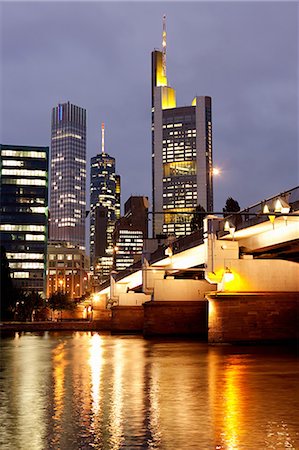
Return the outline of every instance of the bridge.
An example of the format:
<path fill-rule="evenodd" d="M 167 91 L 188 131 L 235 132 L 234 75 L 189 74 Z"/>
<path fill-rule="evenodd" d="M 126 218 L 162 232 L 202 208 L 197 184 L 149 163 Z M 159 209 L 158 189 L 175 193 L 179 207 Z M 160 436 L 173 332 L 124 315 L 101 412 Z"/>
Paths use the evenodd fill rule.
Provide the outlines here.
<path fill-rule="evenodd" d="M 105 297 L 112 306 L 140 306 L 150 301 L 170 308 L 171 302 L 189 303 L 209 300 L 209 320 L 215 305 L 224 305 L 223 299 L 240 298 L 266 298 L 271 301 L 276 298 L 275 311 L 281 308 L 278 304 L 282 296 L 298 300 L 299 280 L 299 187 L 290 190 L 260 202 L 239 212 L 223 218 L 215 214 L 209 214 L 204 220 L 204 228 L 180 239 L 172 241 L 160 246 L 153 252 L 148 251 L 145 245 L 142 262 L 120 273 L 112 273 L 109 285 L 104 286 L 98 294 Z M 216 332 L 214 340 L 221 340 Z"/>

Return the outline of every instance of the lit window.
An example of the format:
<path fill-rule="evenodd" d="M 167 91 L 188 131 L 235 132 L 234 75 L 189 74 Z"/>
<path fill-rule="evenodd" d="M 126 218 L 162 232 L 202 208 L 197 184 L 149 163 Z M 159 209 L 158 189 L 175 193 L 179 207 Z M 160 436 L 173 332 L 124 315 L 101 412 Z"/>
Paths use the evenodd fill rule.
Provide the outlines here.
<path fill-rule="evenodd" d="M 25 236 L 25 240 L 30 241 L 45 241 L 45 235 L 38 235 L 26 234 Z"/>
<path fill-rule="evenodd" d="M 32 260 L 40 259 L 42 260 L 44 259 L 44 255 L 41 253 L 7 253 L 7 257 L 9 260 L 12 259 L 18 259 L 25 260 L 23 259 Z"/>
<path fill-rule="evenodd" d="M 2 182 L 4 184 L 10 184 L 27 186 L 31 185 L 36 186 L 46 186 L 46 180 L 27 179 L 3 179 Z"/>
<path fill-rule="evenodd" d="M 20 279 L 29 278 L 29 272 L 13 272 L 13 278 L 18 278 Z"/>
<path fill-rule="evenodd" d="M 14 268 L 33 269 L 43 269 L 44 267 L 44 263 L 32 262 L 12 262 L 10 260 L 9 264 L 9 267 L 13 269 Z"/>
<path fill-rule="evenodd" d="M 2 150 L 2 156 L 18 157 L 31 158 L 39 158 L 46 159 L 46 152 L 40 151 L 42 152 L 32 151 L 12 150 Z"/>
<path fill-rule="evenodd" d="M 5 224 L 1 224 L 0 227 L 0 231 L 45 231 L 45 226 L 39 225 L 17 225 Z"/>
<path fill-rule="evenodd" d="M 20 167 L 24 165 L 24 162 L 23 161 L 13 160 L 3 160 L 2 162 L 2 166 L 3 166 Z"/>

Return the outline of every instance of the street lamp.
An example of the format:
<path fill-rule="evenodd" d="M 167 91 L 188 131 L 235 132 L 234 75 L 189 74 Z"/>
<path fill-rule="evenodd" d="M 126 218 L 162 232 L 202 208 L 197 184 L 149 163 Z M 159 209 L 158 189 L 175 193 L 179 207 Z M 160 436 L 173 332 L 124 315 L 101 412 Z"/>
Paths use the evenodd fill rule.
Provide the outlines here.
<path fill-rule="evenodd" d="M 213 166 L 212 171 L 213 176 L 217 176 L 221 174 L 221 170 L 219 168 L 215 167 L 214 168 Z"/>

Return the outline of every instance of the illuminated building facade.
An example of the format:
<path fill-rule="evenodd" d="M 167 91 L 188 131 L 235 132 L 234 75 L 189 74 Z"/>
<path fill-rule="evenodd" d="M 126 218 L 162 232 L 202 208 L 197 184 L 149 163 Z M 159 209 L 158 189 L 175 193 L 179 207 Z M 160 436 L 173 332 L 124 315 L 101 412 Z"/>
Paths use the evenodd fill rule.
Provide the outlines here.
<path fill-rule="evenodd" d="M 0 197 L 1 201 L 0 213 L 0 237 L 1 245 L 5 248 L 14 285 L 28 291 L 34 290 L 42 294 L 45 290 L 46 260 L 48 210 L 48 159 L 49 147 L 41 147 L 0 145 L 1 157 Z"/>
<path fill-rule="evenodd" d="M 78 299 L 84 295 L 88 289 L 89 285 L 89 259 L 85 254 L 85 252 L 78 247 L 67 243 L 55 242 L 48 243 L 47 262 L 47 299 L 54 293 L 60 291 L 67 293 L 71 299 Z"/>
<path fill-rule="evenodd" d="M 73 245 L 78 245 L 81 249 L 85 249 L 86 186 L 86 110 L 68 102 L 53 108 L 52 113 L 51 150 L 51 175 L 50 198 L 50 239 L 54 241 L 67 242 Z"/>
<path fill-rule="evenodd" d="M 163 51 L 152 51 L 152 185 L 153 207 L 153 236 L 162 234 L 181 236 L 191 233 L 190 223 L 195 207 L 199 204 L 209 211 L 213 211 L 212 144 L 212 125 L 211 98 L 206 96 L 198 96 L 193 99 L 192 106 L 176 107 L 176 91 L 168 85 L 166 74 L 166 30 L 164 21 L 163 32 Z M 161 212 L 166 214 L 156 214 Z"/>
<path fill-rule="evenodd" d="M 125 204 L 124 211 L 124 217 L 120 218 L 116 223 L 113 237 L 114 241 L 114 268 L 118 271 L 125 269 L 134 263 L 141 259 L 144 240 L 148 238 L 148 198 L 141 196 L 131 196 Z"/>
<path fill-rule="evenodd" d="M 95 272 L 99 272 L 102 278 L 107 278 L 111 270 L 113 262 L 113 231 L 116 220 L 120 218 L 120 176 L 115 173 L 115 159 L 105 152 L 104 145 L 104 124 L 102 124 L 102 152 L 91 159 L 90 190 L 90 251 L 91 265 Z"/>

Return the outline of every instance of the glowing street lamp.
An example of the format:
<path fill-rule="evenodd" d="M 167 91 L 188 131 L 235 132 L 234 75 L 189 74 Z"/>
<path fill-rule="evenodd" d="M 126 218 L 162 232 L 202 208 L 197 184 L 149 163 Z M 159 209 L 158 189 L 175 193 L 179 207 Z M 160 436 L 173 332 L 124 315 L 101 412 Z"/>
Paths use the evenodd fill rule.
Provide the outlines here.
<path fill-rule="evenodd" d="M 236 227 L 227 220 L 226 219 L 224 226 L 224 231 L 228 231 L 231 237 L 234 239 L 234 235 L 236 228 Z"/>
<path fill-rule="evenodd" d="M 213 176 L 217 176 L 221 174 L 221 170 L 219 168 L 215 167 L 214 168 L 213 166 L 212 171 Z"/>
<path fill-rule="evenodd" d="M 234 275 L 228 267 L 226 267 L 223 275 L 224 282 L 229 283 L 227 282 L 233 281 L 234 277 Z"/>

